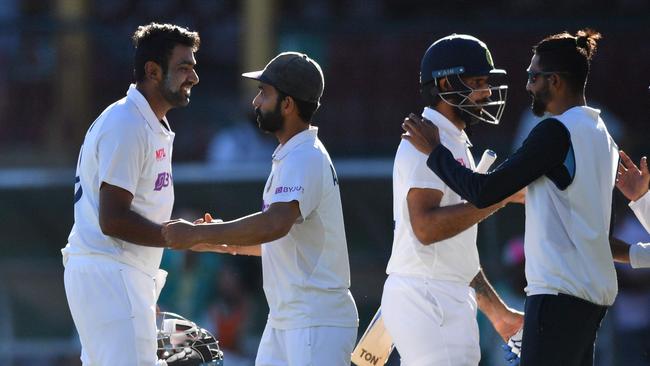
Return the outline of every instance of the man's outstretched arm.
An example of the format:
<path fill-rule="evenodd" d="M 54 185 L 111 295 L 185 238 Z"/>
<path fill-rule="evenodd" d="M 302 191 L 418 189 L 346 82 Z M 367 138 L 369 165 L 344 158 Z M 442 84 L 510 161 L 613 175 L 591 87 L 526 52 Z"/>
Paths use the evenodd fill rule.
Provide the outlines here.
<path fill-rule="evenodd" d="M 242 246 L 253 246 L 273 241 L 287 235 L 293 225 L 301 215 L 299 205 L 297 201 L 273 203 L 266 211 L 253 214 L 232 221 L 197 224 L 191 223 L 184 220 L 172 220 L 163 226 L 162 232 L 168 245 L 175 249 L 186 249 L 200 243 L 204 244 Z"/>
<path fill-rule="evenodd" d="M 495 329 L 505 342 L 519 330 L 523 327 L 523 313 L 519 312 L 508 307 L 498 295 L 487 279 L 482 269 L 481 268 L 469 285 L 475 290 L 479 309 L 486 315 L 493 325 Z"/>
<path fill-rule="evenodd" d="M 562 165 L 570 149 L 570 139 L 568 131 L 558 120 L 548 119 L 541 122 L 533 129 L 523 144 L 516 152 L 489 174 L 476 173 L 466 168 L 456 161 L 451 152 L 440 143 L 437 126 L 424 120 L 412 114 L 404 122 L 403 127 L 406 132 L 402 137 L 410 142 L 420 151 L 428 155 L 427 165 L 454 191 L 479 208 L 484 208 L 499 202 L 517 192 L 555 167 Z"/>

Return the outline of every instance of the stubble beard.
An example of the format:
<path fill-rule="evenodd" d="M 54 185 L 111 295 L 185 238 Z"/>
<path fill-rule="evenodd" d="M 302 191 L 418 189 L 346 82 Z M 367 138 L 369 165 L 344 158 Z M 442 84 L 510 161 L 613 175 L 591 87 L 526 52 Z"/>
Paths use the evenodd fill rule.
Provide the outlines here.
<path fill-rule="evenodd" d="M 537 93 L 531 92 L 530 93 L 532 100 L 531 108 L 534 115 L 538 117 L 542 117 L 546 113 L 547 109 L 548 102 L 550 95 L 549 91 L 547 87 L 546 87 L 542 89 Z"/>
<path fill-rule="evenodd" d="M 184 83 L 179 86 L 175 91 L 171 85 L 170 73 L 165 76 L 161 89 L 161 93 L 167 102 L 174 108 L 180 107 L 184 107 L 188 105 L 190 100 L 188 92 L 187 96 L 184 91 L 184 87 L 189 85 L 191 87 L 188 83 Z"/>
<path fill-rule="evenodd" d="M 280 103 L 277 103 L 275 109 L 271 111 L 265 113 L 261 111 L 259 107 L 255 108 L 255 113 L 257 117 L 257 123 L 259 128 L 263 131 L 267 133 L 274 133 L 280 130 L 284 127 L 284 121 L 280 109 Z"/>

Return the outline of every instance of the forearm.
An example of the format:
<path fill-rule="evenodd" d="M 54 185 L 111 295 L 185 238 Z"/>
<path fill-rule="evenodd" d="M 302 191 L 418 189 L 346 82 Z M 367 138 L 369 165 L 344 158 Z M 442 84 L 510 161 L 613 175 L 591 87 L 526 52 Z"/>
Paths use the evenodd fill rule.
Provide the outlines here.
<path fill-rule="evenodd" d="M 476 173 L 458 163 L 449 150 L 439 144 L 431 153 L 426 164 L 454 191 L 479 208 L 487 207 L 503 200 L 522 189 L 538 178 L 564 163 L 571 146 L 570 137 L 565 127 L 558 121 L 549 119 L 537 124 L 524 143 L 516 152 L 489 174 L 482 174 Z"/>
<path fill-rule="evenodd" d="M 229 252 L 234 255 L 240 255 L 257 256 L 261 256 L 261 245 L 252 245 L 250 246 L 228 246 L 232 249 Z"/>
<path fill-rule="evenodd" d="M 255 245 L 251 246 L 241 246 L 236 248 L 235 251 L 236 255 L 262 256 L 261 255 L 261 245 Z"/>
<path fill-rule="evenodd" d="M 523 327 L 523 313 L 519 312 L 508 307 L 501 299 L 487 280 L 481 268 L 478 273 L 469 285 L 475 289 L 478 306 L 481 310 L 488 318 L 497 332 L 505 342 Z"/>
<path fill-rule="evenodd" d="M 499 166 L 496 170 L 489 174 L 476 173 L 458 163 L 444 146 L 439 145 L 428 158 L 427 165 L 455 192 L 478 208 L 486 208 L 500 202 L 519 191 L 543 174 L 539 169 L 525 169 L 524 166 L 531 167 L 536 165 L 532 162 L 510 159 Z"/>
<path fill-rule="evenodd" d="M 193 246 L 190 248 L 194 251 L 201 252 L 209 252 L 227 254 L 238 255 L 261 256 L 261 245 L 242 246 L 226 245 L 201 243 Z"/>
<path fill-rule="evenodd" d="M 255 246 L 264 243 L 273 241 L 286 235 L 288 231 L 283 226 L 278 224 L 271 216 L 263 212 L 259 212 L 236 220 L 226 222 L 197 225 L 196 227 L 197 235 L 194 242 L 213 244 L 223 244 L 235 246 Z"/>
<path fill-rule="evenodd" d="M 630 263 L 630 258 L 629 254 L 630 246 L 626 243 L 616 238 L 612 237 L 610 239 L 610 246 L 612 253 L 613 258 L 615 262 Z"/>
<path fill-rule="evenodd" d="M 474 288 L 479 309 L 489 318 L 492 323 L 494 323 L 500 319 L 508 310 L 507 306 L 497 294 L 485 276 L 483 270 L 481 269 L 470 283 L 470 287 Z"/>
<path fill-rule="evenodd" d="M 104 234 L 113 237 L 138 245 L 153 247 L 165 247 L 165 241 L 161 233 L 161 225 L 153 222 L 133 211 L 129 210 L 113 216 L 103 222 L 101 227 Z"/>
<path fill-rule="evenodd" d="M 467 203 L 432 208 L 416 223 L 411 223 L 414 225 L 421 225 L 421 227 L 413 230 L 422 234 L 417 236 L 425 245 L 444 240 L 454 236 L 466 230 L 481 221 L 495 212 L 503 206 L 501 204 L 493 205 L 483 209 L 478 209 L 474 205 Z"/>

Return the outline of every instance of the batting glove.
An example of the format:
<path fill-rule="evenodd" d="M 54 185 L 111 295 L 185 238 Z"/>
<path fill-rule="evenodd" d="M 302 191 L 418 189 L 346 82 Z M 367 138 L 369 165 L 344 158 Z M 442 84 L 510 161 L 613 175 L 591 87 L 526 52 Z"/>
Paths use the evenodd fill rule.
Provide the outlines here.
<path fill-rule="evenodd" d="M 519 365 L 520 361 L 521 353 L 521 349 L 523 334 L 523 328 L 521 328 L 513 335 L 509 339 L 507 344 L 502 344 L 502 349 L 504 352 L 503 356 L 506 361 L 508 365 Z"/>
<path fill-rule="evenodd" d="M 501 347 L 503 351 L 503 356 L 508 366 L 519 366 L 520 362 L 520 357 L 512 351 L 511 347 L 506 344 L 502 344 Z"/>
<path fill-rule="evenodd" d="M 523 328 L 521 328 L 513 335 L 509 338 L 508 343 L 507 345 L 511 348 L 513 353 L 515 353 L 519 358 L 521 355 L 521 350 L 523 334 Z"/>

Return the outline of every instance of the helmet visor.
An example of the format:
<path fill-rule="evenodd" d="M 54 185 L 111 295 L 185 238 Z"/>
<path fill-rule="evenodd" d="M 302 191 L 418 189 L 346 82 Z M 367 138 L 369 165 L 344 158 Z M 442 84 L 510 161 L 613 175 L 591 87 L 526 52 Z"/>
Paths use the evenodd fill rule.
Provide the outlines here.
<path fill-rule="evenodd" d="M 507 97 L 507 87 L 504 74 L 490 74 L 489 84 L 478 86 L 472 86 L 461 78 L 458 74 L 454 76 L 458 79 L 450 83 L 455 90 L 440 92 L 439 97 L 446 103 L 467 113 L 478 120 L 492 124 L 497 124 L 499 123 L 505 108 Z M 485 97 L 480 99 L 472 98 L 472 93 L 485 95 Z"/>

